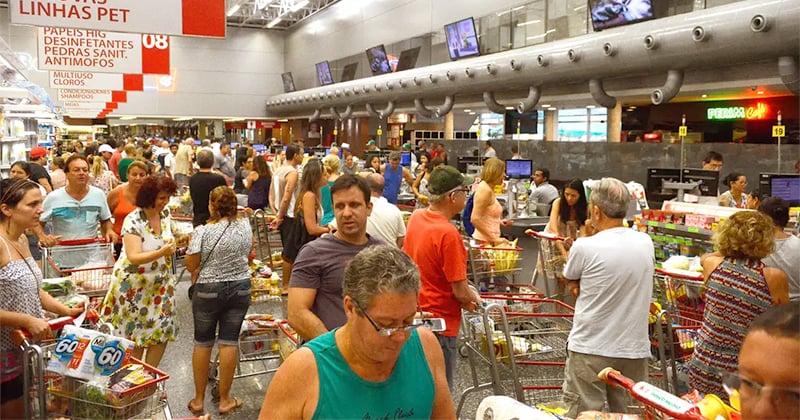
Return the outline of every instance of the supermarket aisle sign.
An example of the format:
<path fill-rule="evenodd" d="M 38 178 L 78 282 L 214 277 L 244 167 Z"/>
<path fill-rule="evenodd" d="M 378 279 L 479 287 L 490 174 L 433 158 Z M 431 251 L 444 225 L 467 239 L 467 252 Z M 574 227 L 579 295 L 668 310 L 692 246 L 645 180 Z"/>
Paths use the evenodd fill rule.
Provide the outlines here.
<path fill-rule="evenodd" d="M 137 91 L 143 91 L 143 74 L 124 74 L 102 73 L 63 71 L 49 71 L 50 87 L 62 89 L 66 88 L 77 89 L 95 89 L 114 90 Z"/>
<path fill-rule="evenodd" d="M 39 68 L 43 70 L 63 70 L 118 73 L 169 74 L 170 64 L 170 40 L 168 35 L 142 34 L 133 34 L 82 29 L 42 27 L 37 29 L 38 41 L 38 58 Z"/>
<path fill-rule="evenodd" d="M 57 96 L 59 101 L 64 102 L 112 102 L 123 103 L 127 102 L 127 92 L 125 91 L 108 90 L 100 89 L 57 89 Z"/>
<path fill-rule="evenodd" d="M 42 26 L 91 29 L 135 33 L 159 33 L 169 35 L 225 38 L 226 18 L 225 0 L 75 0 L 71 1 L 59 0 L 9 0 L 11 23 Z"/>

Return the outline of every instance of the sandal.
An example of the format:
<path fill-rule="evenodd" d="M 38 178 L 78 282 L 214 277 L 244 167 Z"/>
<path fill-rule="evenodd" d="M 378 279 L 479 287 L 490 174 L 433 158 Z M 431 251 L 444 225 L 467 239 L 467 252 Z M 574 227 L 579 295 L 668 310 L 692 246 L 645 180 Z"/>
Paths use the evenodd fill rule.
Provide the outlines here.
<path fill-rule="evenodd" d="M 235 397 L 233 399 L 234 401 L 234 405 L 229 410 L 224 412 L 221 409 L 219 412 L 220 415 L 227 415 L 231 413 L 232 413 L 238 409 L 243 406 L 244 402 L 239 399 Z"/>
<path fill-rule="evenodd" d="M 200 415 L 204 414 L 204 408 L 198 409 L 193 408 L 191 399 L 190 401 L 187 405 L 187 408 L 190 413 L 196 416 L 200 416 Z"/>

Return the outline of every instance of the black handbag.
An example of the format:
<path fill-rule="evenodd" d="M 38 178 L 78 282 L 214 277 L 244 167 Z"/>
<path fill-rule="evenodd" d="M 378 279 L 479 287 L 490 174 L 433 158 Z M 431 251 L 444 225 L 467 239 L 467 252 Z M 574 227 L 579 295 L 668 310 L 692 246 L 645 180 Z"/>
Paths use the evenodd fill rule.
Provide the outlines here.
<path fill-rule="evenodd" d="M 217 239 L 209 252 L 209 257 L 214 250 L 216 246 L 224 235 L 229 226 L 230 226 L 231 222 L 229 221 L 222 233 Z M 201 241 L 201 250 L 200 254 L 201 258 L 201 262 L 200 266 L 198 270 L 198 277 L 204 266 L 207 259 L 203 260 L 202 258 L 203 254 L 203 247 Z M 195 289 L 196 282 L 193 282 L 191 286 L 188 289 L 188 296 L 189 300 L 192 300 Z"/>

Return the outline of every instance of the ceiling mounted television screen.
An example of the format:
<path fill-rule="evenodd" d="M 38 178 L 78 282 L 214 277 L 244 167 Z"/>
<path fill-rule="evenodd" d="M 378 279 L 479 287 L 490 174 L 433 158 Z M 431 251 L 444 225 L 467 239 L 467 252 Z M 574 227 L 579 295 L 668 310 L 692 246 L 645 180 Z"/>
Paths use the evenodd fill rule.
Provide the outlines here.
<path fill-rule="evenodd" d="M 293 77 L 291 72 L 284 72 L 286 73 L 282 73 L 281 78 L 282 78 L 283 88 L 285 93 L 294 92 L 296 89 L 293 81 Z"/>
<path fill-rule="evenodd" d="M 415 47 L 401 52 L 397 66 L 395 72 L 400 71 L 412 69 L 416 66 L 417 61 L 421 47 Z"/>
<path fill-rule="evenodd" d="M 352 63 L 348 64 L 343 68 L 342 75 L 340 81 L 341 82 L 349 81 L 354 80 L 357 71 L 358 63 Z"/>
<path fill-rule="evenodd" d="M 324 61 L 316 64 L 316 70 L 318 82 L 320 86 L 328 85 L 333 83 L 333 79 L 331 73 L 328 61 Z"/>
<path fill-rule="evenodd" d="M 589 0 L 589 7 L 593 30 L 598 31 L 614 27 L 638 22 L 646 20 L 653 19 L 654 15 L 651 0 Z"/>
<path fill-rule="evenodd" d="M 480 54 L 478 39 L 473 18 L 471 17 L 444 26 L 449 55 L 452 60 L 456 60 L 461 58 L 477 56 Z"/>
<path fill-rule="evenodd" d="M 393 71 L 390 64 L 383 44 L 367 49 L 366 51 L 369 67 L 373 75 L 385 74 Z"/>

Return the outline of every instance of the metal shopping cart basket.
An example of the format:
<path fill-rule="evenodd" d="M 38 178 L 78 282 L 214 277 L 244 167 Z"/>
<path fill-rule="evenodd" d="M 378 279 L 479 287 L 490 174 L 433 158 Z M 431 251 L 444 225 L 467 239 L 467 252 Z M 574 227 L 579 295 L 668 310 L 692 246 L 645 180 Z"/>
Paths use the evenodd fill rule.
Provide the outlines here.
<path fill-rule="evenodd" d="M 566 344 L 572 325 L 574 309 L 560 301 L 538 297 L 534 294 L 517 296 L 505 294 L 482 294 L 485 307 L 477 313 L 465 313 L 462 319 L 462 331 L 473 384 L 462 392 L 457 409 L 459 415 L 468 395 L 478 391 L 489 389 L 496 395 L 508 395 L 524 403 L 531 405 L 561 400 L 565 364 L 567 355 Z"/>
<path fill-rule="evenodd" d="M 684 365 L 693 353 L 698 331 L 702 325 L 704 304 L 704 286 L 702 274 L 690 271 L 658 268 L 654 275 L 654 297 L 663 309 L 654 316 L 651 315 L 650 332 L 654 361 L 650 366 L 651 375 L 654 383 L 673 393 L 688 392 L 688 388 L 684 387 L 686 369 Z"/>
<path fill-rule="evenodd" d="M 234 375 L 235 379 L 271 373 L 275 372 L 283 361 L 298 347 L 298 335 L 285 320 L 275 319 L 270 314 L 250 314 L 244 319 L 239 339 L 239 360 Z M 219 380 L 219 353 L 210 362 L 209 376 L 212 398 L 219 398 L 218 384 Z"/>
<path fill-rule="evenodd" d="M 529 229 L 524 232 L 538 241 L 538 261 L 530 283 L 545 291 L 545 296 L 562 300 L 566 299 L 565 288 L 566 284 L 563 281 L 563 271 L 566 260 L 566 249 L 564 244 L 568 239 L 546 232 L 539 232 Z"/>
<path fill-rule="evenodd" d="M 515 274 L 522 269 L 516 267 L 521 257 L 522 248 L 516 246 L 516 240 L 506 245 L 493 245 L 477 241 L 471 238 L 465 238 L 464 242 L 468 252 L 469 271 L 468 276 L 476 287 L 483 283 L 490 287 L 517 287 L 530 286 L 526 284 L 518 284 L 514 283 Z"/>
<path fill-rule="evenodd" d="M 79 287 L 79 293 L 91 296 L 102 296 L 107 292 L 111 280 L 114 263 L 113 243 L 98 239 L 60 240 L 56 246 L 43 248 L 42 256 L 43 260 L 42 266 L 45 278 L 69 277 L 75 285 Z"/>
<path fill-rule="evenodd" d="M 55 354 L 58 341 L 53 339 L 35 343 L 25 331 L 17 330 L 12 333 L 12 338 L 20 347 L 23 353 L 23 381 L 25 392 L 25 418 L 30 419 L 62 418 L 79 419 L 123 419 L 150 418 L 162 411 L 165 418 L 171 418 L 165 396 L 164 381 L 170 377 L 164 373 L 131 357 L 131 362 L 142 365 L 143 369 L 151 379 L 128 389 L 110 389 L 101 381 L 87 381 L 47 370 L 48 363 Z M 83 325 L 109 333 L 112 330 L 110 324 L 92 324 L 98 320 L 97 312 L 89 310 L 86 317 L 89 323 Z M 66 325 L 74 323 L 75 319 L 63 316 L 48 323 L 52 331 L 58 331 Z"/>
<path fill-rule="evenodd" d="M 270 229 L 270 223 L 276 218 L 272 215 L 263 210 L 255 210 L 249 217 L 253 234 L 254 248 L 258 259 L 268 264 L 273 271 L 281 270 L 281 256 L 282 244 L 279 231 Z"/>

